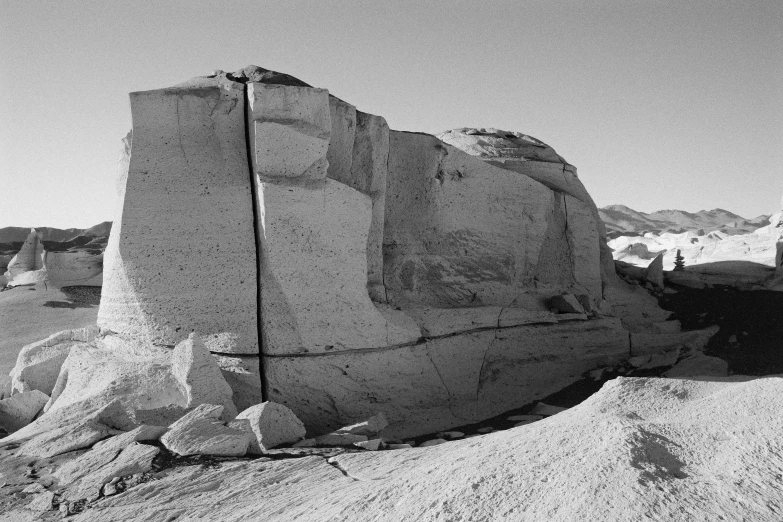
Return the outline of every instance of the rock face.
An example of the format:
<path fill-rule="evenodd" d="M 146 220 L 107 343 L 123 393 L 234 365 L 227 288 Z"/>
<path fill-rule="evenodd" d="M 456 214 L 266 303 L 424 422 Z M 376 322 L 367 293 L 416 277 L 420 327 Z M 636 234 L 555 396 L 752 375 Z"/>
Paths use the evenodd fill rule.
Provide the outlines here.
<path fill-rule="evenodd" d="M 252 356 L 258 353 L 256 305 L 256 266 L 252 200 L 245 138 L 243 85 L 226 79 L 204 78 L 170 88 L 130 94 L 133 124 L 132 149 L 120 191 L 122 204 L 118 210 L 105 255 L 104 284 L 98 320 L 100 326 L 141 343 L 173 346 L 197 329 L 211 351 Z"/>
<path fill-rule="evenodd" d="M 286 405 L 302 420 L 313 437 L 382 413 L 389 421 L 388 435 L 416 435 L 482 419 L 534 400 L 576 381 L 583 372 L 630 356 L 629 330 L 647 336 L 657 314 L 638 311 L 640 299 L 617 282 L 597 210 L 572 167 L 549 146 L 524 134 L 488 129 L 458 129 L 436 136 L 390 130 L 383 118 L 358 111 L 353 105 L 287 75 L 252 66 L 233 73 L 219 72 L 169 88 L 130 94 L 134 128 L 124 141 L 118 186 L 122 200 L 105 255 L 105 278 L 98 320 L 103 337 L 72 349 L 52 391 L 51 412 L 83 399 L 99 404 L 117 395 L 135 421 L 171 420 L 201 402 L 224 404 L 230 420 L 230 399 L 215 371 L 214 356 L 240 410 L 266 400 Z M 551 314 L 550 299 L 566 294 L 577 304 Z M 614 318 L 606 298 L 611 294 L 620 304 Z M 187 336 L 198 330 L 207 350 Z"/>

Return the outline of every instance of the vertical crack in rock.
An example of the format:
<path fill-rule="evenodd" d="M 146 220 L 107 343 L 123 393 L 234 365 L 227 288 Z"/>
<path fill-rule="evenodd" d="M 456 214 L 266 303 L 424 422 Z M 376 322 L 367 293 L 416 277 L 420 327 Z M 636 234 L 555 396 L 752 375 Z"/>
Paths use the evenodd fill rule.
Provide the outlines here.
<path fill-rule="evenodd" d="M 259 205 L 259 195 L 253 167 L 253 161 L 250 124 L 251 125 L 249 110 L 250 103 L 247 83 L 243 83 L 243 87 L 245 108 L 244 108 L 245 140 L 250 181 L 253 218 L 253 225 L 256 266 L 256 288 L 257 294 L 256 298 L 257 308 L 256 312 L 260 384 L 262 401 L 267 401 L 269 396 L 267 379 L 265 374 L 264 361 L 263 336 L 262 299 L 261 266 L 262 252 L 260 240 Z"/>

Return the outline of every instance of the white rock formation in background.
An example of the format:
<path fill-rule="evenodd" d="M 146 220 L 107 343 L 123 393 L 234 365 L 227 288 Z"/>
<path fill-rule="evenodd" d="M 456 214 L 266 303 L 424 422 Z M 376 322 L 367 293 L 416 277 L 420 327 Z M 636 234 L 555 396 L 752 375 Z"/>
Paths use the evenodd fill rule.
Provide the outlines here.
<path fill-rule="evenodd" d="M 32 228 L 28 236 L 19 252 L 12 259 L 8 264 L 7 270 L 4 275 L 7 281 L 7 286 L 14 286 L 34 284 L 48 280 L 48 275 L 45 262 L 46 254 L 41 239 L 41 234 Z"/>

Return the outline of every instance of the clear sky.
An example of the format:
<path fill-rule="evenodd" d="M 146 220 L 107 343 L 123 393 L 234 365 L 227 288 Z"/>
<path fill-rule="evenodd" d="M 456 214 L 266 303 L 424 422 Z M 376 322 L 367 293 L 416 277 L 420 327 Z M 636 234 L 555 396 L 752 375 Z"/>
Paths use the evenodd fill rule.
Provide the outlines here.
<path fill-rule="evenodd" d="M 778 210 L 783 189 L 783 0 L 710 0 L 382 1 L 147 1 L 0 0 L 0 226 L 86 227 L 114 218 L 115 180 L 120 141 L 131 125 L 127 92 L 165 87 L 216 69 L 234 70 L 249 64 L 285 72 L 332 93 L 366 111 L 384 116 L 392 129 L 436 132 L 461 126 L 492 127 L 523 132 L 549 143 L 574 166 L 599 207 L 619 202 L 641 211 L 675 208 L 690 211 L 720 207 L 751 217 Z"/>

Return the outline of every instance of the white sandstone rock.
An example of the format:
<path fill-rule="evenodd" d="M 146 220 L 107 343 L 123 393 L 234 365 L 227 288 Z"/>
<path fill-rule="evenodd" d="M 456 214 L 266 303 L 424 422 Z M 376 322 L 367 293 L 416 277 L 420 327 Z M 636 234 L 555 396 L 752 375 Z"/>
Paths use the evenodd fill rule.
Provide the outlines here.
<path fill-rule="evenodd" d="M 58 481 L 58 485 L 75 491 L 82 490 L 86 487 L 96 491 L 103 485 L 106 478 L 111 479 L 102 470 L 115 461 L 124 450 L 139 441 L 157 440 L 166 431 L 165 427 L 143 425 L 129 432 L 123 433 L 96 443 L 91 450 L 76 458 L 67 462 L 57 469 L 52 475 Z M 126 456 L 135 455 L 140 456 L 143 462 L 146 458 L 147 453 L 143 451 L 138 453 L 134 451 Z M 81 485 L 76 484 L 86 478 Z M 155 450 L 152 456 L 158 453 Z"/>
<path fill-rule="evenodd" d="M 232 400 L 232 390 L 224 378 L 216 360 L 211 354 L 199 336 L 195 333 L 191 333 L 187 339 L 177 344 L 172 355 L 172 373 L 184 389 L 186 398 L 185 408 L 190 408 L 205 403 L 222 405 L 224 419 L 231 420 L 236 416 L 236 408 Z"/>
<path fill-rule="evenodd" d="M 29 390 L 39 390 L 46 394 L 51 394 L 62 366 L 72 347 L 77 344 L 89 343 L 97 337 L 99 331 L 97 327 L 92 326 L 81 329 L 69 330 L 56 333 L 43 340 L 28 345 L 22 348 L 17 357 L 17 362 L 11 373 L 13 390 L 17 392 Z"/>
<path fill-rule="evenodd" d="M 9 442 L 25 440 L 18 451 L 20 454 L 43 458 L 47 458 L 91 446 L 101 440 L 118 433 L 120 429 L 129 429 L 132 425 L 125 411 L 119 401 L 116 400 L 98 409 L 90 409 L 89 404 L 77 404 L 65 411 L 47 413 L 34 422 L 3 440 Z"/>
<path fill-rule="evenodd" d="M 179 86 L 130 94 L 133 129 L 130 157 L 120 165 L 128 170 L 120 175 L 122 203 L 118 209 L 105 254 L 104 282 L 98 320 L 100 326 L 145 346 L 156 344 L 172 346 L 197 330 L 209 349 L 214 352 L 252 355 L 258 353 L 257 324 L 257 290 L 252 198 L 245 133 L 245 102 L 244 85 L 221 78 L 199 78 Z"/>
<path fill-rule="evenodd" d="M 264 320 L 264 354 L 283 354 L 377 347 L 415 341 L 421 333 L 388 321 L 373 304 L 367 292 L 367 237 L 371 216 L 370 197 L 331 179 L 326 179 L 319 188 L 311 188 L 270 183 L 261 183 L 258 190 L 262 230 L 262 257 L 259 261 L 262 281 L 261 313 Z"/>
<path fill-rule="evenodd" d="M 305 437 L 306 430 L 304 425 L 288 407 L 272 402 L 264 402 L 244 410 L 237 416 L 237 420 L 247 420 L 253 436 L 250 443 L 249 453 L 260 454 L 282 444 L 296 443 Z"/>
<path fill-rule="evenodd" d="M 96 468 L 91 469 L 77 480 L 69 484 L 63 495 L 65 499 L 71 500 L 84 499 L 93 500 L 99 497 L 102 487 L 115 478 L 144 472 L 151 469 L 152 460 L 160 451 L 159 447 L 133 442 L 120 451 L 114 459 Z"/>
<path fill-rule="evenodd" d="M 147 346 L 140 349 L 117 336 L 109 335 L 96 340 L 92 343 L 73 346 L 63 365 L 46 411 L 50 412 L 67 407 L 72 404 L 87 402 L 96 406 L 101 406 L 117 399 L 132 416 L 137 424 L 167 425 L 182 416 L 188 403 L 185 389 L 172 370 L 172 349 Z"/>
<path fill-rule="evenodd" d="M 327 90 L 308 87 L 247 83 L 248 109 L 250 123 L 250 145 L 252 152 L 253 170 L 261 180 L 296 178 L 310 180 L 324 180 L 328 165 L 327 156 L 330 140 L 331 126 L 329 95 Z"/>
<path fill-rule="evenodd" d="M 428 135 L 391 131 L 390 138 L 384 246 L 384 270 L 387 293 L 392 303 L 446 308 L 482 305 L 508 306 L 516 300 L 523 309 L 550 295 L 564 291 L 589 294 L 600 300 L 602 283 L 598 227 L 588 204 L 561 192 L 555 192 L 525 175 L 488 164 Z"/>
<path fill-rule="evenodd" d="M 251 433 L 227 427 L 218 420 L 223 412 L 223 406 L 206 404 L 201 404 L 170 426 L 168 430 L 160 439 L 166 448 L 181 456 L 194 455 L 242 456 L 247 453 L 252 437 Z"/>
<path fill-rule="evenodd" d="M 45 393 L 37 390 L 33 390 L 15 394 L 6 399 L 0 400 L 0 428 L 2 428 L 8 433 L 12 433 L 31 423 L 47 402 L 49 398 Z"/>

